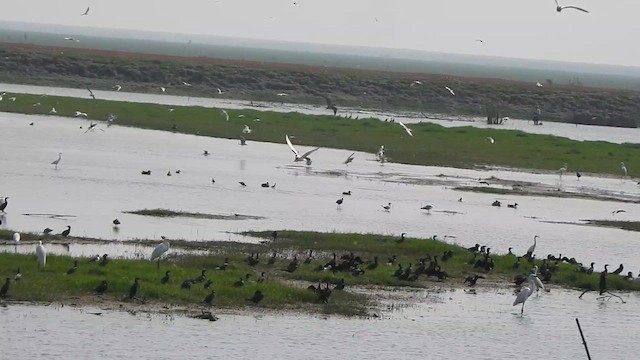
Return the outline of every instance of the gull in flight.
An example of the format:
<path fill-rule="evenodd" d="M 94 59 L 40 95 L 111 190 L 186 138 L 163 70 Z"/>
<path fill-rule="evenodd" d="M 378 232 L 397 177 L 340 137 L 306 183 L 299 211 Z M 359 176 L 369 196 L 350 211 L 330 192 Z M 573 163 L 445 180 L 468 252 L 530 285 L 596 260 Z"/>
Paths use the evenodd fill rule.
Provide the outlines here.
<path fill-rule="evenodd" d="M 398 121 L 399 125 L 401 125 L 408 134 L 413 137 L 412 130 L 405 125 L 400 121 Z"/>
<path fill-rule="evenodd" d="M 250 131 L 252 131 L 248 125 L 244 125 L 244 127 L 242 131 L 243 133 L 248 134 L 252 132 Z"/>
<path fill-rule="evenodd" d="M 349 156 L 343 163 L 346 165 L 347 165 L 353 161 L 354 159 L 355 152 L 350 155 Z"/>
<path fill-rule="evenodd" d="M 84 133 L 85 134 L 90 131 L 94 130 L 94 128 L 99 124 L 91 122 L 90 125 Z M 100 130 L 102 130 L 101 128 Z"/>
<path fill-rule="evenodd" d="M 443 87 L 450 93 L 454 96 L 455 96 L 455 95 L 454 91 L 449 87 L 447 86 Z"/>
<path fill-rule="evenodd" d="M 590 12 L 582 8 L 574 6 L 560 6 L 557 0 L 555 0 L 557 6 L 556 9 L 557 12 L 560 12 L 565 9 L 573 9 L 581 11 L 585 13 L 589 13 Z"/>
<path fill-rule="evenodd" d="M 227 122 L 228 120 L 229 122 L 229 114 L 225 111 L 227 110 L 221 109 L 221 111 L 225 117 Z"/>
<path fill-rule="evenodd" d="M 161 92 L 164 93 L 165 93 L 166 89 L 165 87 L 160 87 Z"/>
<path fill-rule="evenodd" d="M 219 88 L 217 88 L 217 91 L 219 95 L 224 93 L 224 91 L 223 91 Z"/>
<path fill-rule="evenodd" d="M 88 114 L 84 112 L 76 111 L 74 117 L 87 117 L 88 115 Z"/>
<path fill-rule="evenodd" d="M 492 137 L 487 137 L 486 140 L 493 144 L 495 141 Z"/>
<path fill-rule="evenodd" d="M 117 90 L 115 91 L 120 91 L 122 87 L 120 85 L 116 84 L 113 88 Z"/>
<path fill-rule="evenodd" d="M 89 92 L 91 98 L 95 100 L 96 98 L 92 91 L 88 86 L 87 89 Z"/>
<path fill-rule="evenodd" d="M 536 82 L 536 86 L 539 87 L 543 87 L 544 85 L 539 82 Z"/>
<path fill-rule="evenodd" d="M 476 39 L 475 41 L 478 42 L 483 43 L 485 42 L 481 39 Z"/>
<path fill-rule="evenodd" d="M 16 97 L 11 97 L 7 99 L 11 101 L 14 102 L 16 101 Z"/>
<path fill-rule="evenodd" d="M 410 87 L 412 87 L 418 85 L 422 85 L 422 82 L 418 80 L 415 80 L 411 83 Z"/>
<path fill-rule="evenodd" d="M 182 81 L 183 85 L 189 87 L 193 86 L 191 84 L 184 81 Z"/>
<path fill-rule="evenodd" d="M 293 146 L 287 134 L 285 137 L 287 144 L 295 155 L 294 162 L 302 161 L 305 160 L 309 166 L 310 164 L 310 158 L 308 158 L 309 155 L 319 149 L 319 147 L 317 147 L 301 155 L 298 152 Z"/>
<path fill-rule="evenodd" d="M 65 37 L 64 40 L 71 41 L 79 42 L 81 40 L 77 39 L 76 39 L 72 37 Z"/>
<path fill-rule="evenodd" d="M 278 93 L 277 96 L 284 97 L 284 96 L 288 96 L 288 94 L 284 93 Z"/>
<path fill-rule="evenodd" d="M 51 114 L 56 114 L 57 112 L 54 106 L 49 112 Z"/>
<path fill-rule="evenodd" d="M 90 7 L 87 7 L 86 11 L 82 14 L 80 15 L 84 16 L 88 15 L 89 11 L 90 11 Z"/>

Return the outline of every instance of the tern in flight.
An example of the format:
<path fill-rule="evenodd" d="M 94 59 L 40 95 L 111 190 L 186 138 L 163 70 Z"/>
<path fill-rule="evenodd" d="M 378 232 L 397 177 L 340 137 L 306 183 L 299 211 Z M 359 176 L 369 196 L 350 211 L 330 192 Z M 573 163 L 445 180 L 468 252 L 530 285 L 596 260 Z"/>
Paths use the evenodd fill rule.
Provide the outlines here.
<path fill-rule="evenodd" d="M 89 92 L 90 96 L 94 101 L 96 98 L 92 91 L 88 86 L 87 89 Z"/>
<path fill-rule="evenodd" d="M 449 87 L 447 86 L 443 87 L 452 94 L 451 95 L 455 96 L 455 95 L 454 91 Z"/>
<path fill-rule="evenodd" d="M 298 162 L 301 161 L 306 160 L 309 165 L 309 159 L 308 157 L 309 155 L 319 149 L 319 147 L 317 147 L 301 155 L 298 152 L 293 146 L 287 134 L 285 137 L 287 144 L 295 155 L 294 162 Z"/>
<path fill-rule="evenodd" d="M 244 127 L 242 131 L 243 133 L 248 134 L 252 132 L 250 131 L 252 131 L 248 125 L 244 125 Z"/>
<path fill-rule="evenodd" d="M 217 93 L 220 95 L 224 93 L 224 91 L 223 91 L 219 88 L 217 88 Z"/>
<path fill-rule="evenodd" d="M 90 7 L 87 7 L 86 11 L 82 14 L 80 15 L 84 16 L 88 15 L 89 11 L 90 11 Z"/>
<path fill-rule="evenodd" d="M 589 13 L 590 12 L 582 8 L 574 6 L 560 6 L 557 0 L 555 0 L 557 6 L 556 9 L 557 12 L 560 12 L 565 9 L 573 9 L 581 11 L 585 13 Z"/>
<path fill-rule="evenodd" d="M 88 114 L 84 112 L 76 111 L 74 116 L 77 117 L 87 117 L 88 115 Z"/>
<path fill-rule="evenodd" d="M 405 125 L 400 121 L 398 121 L 399 125 L 401 125 L 408 134 L 413 137 L 412 130 Z"/>
<path fill-rule="evenodd" d="M 226 110 L 222 109 L 221 110 L 221 111 L 225 117 L 226 121 L 229 121 L 229 115 Z"/>
<path fill-rule="evenodd" d="M 121 86 L 116 84 L 113 88 L 117 91 L 120 91 L 122 87 Z"/>
<path fill-rule="evenodd" d="M 422 82 L 418 80 L 415 80 L 411 83 L 410 87 L 412 87 L 418 85 L 422 85 Z"/>

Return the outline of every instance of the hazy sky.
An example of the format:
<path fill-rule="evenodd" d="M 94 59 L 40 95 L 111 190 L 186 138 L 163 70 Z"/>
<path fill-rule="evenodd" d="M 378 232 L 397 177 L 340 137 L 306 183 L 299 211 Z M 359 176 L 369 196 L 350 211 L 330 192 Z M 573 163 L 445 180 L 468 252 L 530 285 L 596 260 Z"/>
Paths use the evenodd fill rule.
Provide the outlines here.
<path fill-rule="evenodd" d="M 636 19 L 640 13 L 640 0 L 560 0 L 562 5 L 574 5 L 589 9 L 590 15 L 570 9 L 557 14 L 553 0 L 253 0 L 23 0 L 8 2 L 1 7 L 0 20 L 170 32 L 318 43 L 413 49 L 433 51 L 594 63 L 602 63 L 640 66 L 640 22 Z M 81 16 L 88 5 L 91 9 L 88 16 Z"/>

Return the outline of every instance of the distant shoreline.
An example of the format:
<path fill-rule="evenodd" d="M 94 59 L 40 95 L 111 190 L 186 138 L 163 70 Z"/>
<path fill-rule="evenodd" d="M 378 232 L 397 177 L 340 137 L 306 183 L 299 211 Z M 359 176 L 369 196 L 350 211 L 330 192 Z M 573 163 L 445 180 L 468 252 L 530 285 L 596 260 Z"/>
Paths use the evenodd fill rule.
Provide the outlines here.
<path fill-rule="evenodd" d="M 640 91 L 555 84 L 550 79 L 534 82 L 407 72 L 371 70 L 203 57 L 164 55 L 117 51 L 0 42 L 0 56 L 5 59 L 0 64 L 0 82 L 17 83 L 112 90 L 117 83 L 131 92 L 158 93 L 162 87 L 174 95 L 214 97 L 241 100 L 317 104 L 332 103 L 339 111 L 343 107 L 447 114 L 496 118 L 504 117 L 531 119 L 538 106 L 542 109 L 541 121 L 553 121 L 592 125 L 612 126 L 633 128 L 639 126 L 637 115 L 640 111 Z"/>

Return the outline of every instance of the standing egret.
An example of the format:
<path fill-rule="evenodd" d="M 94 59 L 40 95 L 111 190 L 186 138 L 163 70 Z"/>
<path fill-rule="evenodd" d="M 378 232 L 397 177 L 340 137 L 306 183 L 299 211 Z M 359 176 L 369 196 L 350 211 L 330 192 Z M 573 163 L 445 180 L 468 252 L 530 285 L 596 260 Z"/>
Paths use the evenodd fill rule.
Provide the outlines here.
<path fill-rule="evenodd" d="M 623 161 L 622 163 L 621 161 L 620 166 L 622 173 L 623 171 L 624 176 L 627 176 L 628 174 L 627 169 Z"/>
<path fill-rule="evenodd" d="M 44 267 L 46 263 L 46 250 L 42 243 L 42 241 L 39 241 L 39 245 L 37 245 L 36 249 L 36 253 L 38 261 L 38 264 L 39 268 L 44 268 Z"/>
<path fill-rule="evenodd" d="M 159 260 L 157 262 L 157 267 L 159 270 L 160 257 L 170 249 L 170 245 L 168 241 L 166 240 L 160 244 L 155 247 L 152 253 L 150 261 L 154 261 L 155 259 Z"/>
<path fill-rule="evenodd" d="M 534 236 L 534 241 L 533 245 L 529 247 L 526 253 L 523 257 L 530 258 L 531 258 L 536 246 L 537 242 L 537 238 L 539 238 L 539 236 L 537 235 Z"/>
<path fill-rule="evenodd" d="M 62 153 L 59 153 L 59 155 L 58 159 L 54 160 L 51 164 L 55 165 L 55 169 L 57 169 L 58 165 L 61 160 L 61 157 Z"/>
<path fill-rule="evenodd" d="M 20 233 L 16 232 L 13 234 L 14 248 L 16 254 L 17 252 L 17 246 L 20 240 Z"/>
<path fill-rule="evenodd" d="M 560 178 L 561 180 L 562 178 L 563 173 L 567 171 L 568 165 L 567 167 L 567 163 L 564 163 L 563 167 L 562 167 L 559 169 L 558 170 Z"/>
<path fill-rule="evenodd" d="M 533 282 L 532 278 L 528 278 L 529 282 L 530 282 L 530 286 L 522 286 L 521 290 L 514 301 L 512 306 L 514 306 L 518 304 L 522 304 L 521 313 L 522 316 L 524 308 L 524 307 L 526 300 L 530 297 L 533 292 L 532 288 L 536 285 Z"/>

